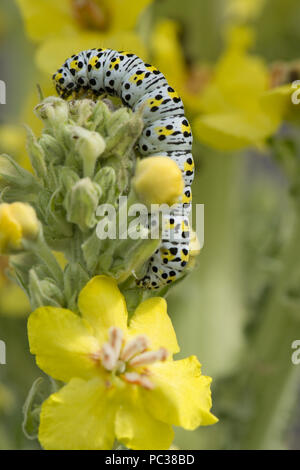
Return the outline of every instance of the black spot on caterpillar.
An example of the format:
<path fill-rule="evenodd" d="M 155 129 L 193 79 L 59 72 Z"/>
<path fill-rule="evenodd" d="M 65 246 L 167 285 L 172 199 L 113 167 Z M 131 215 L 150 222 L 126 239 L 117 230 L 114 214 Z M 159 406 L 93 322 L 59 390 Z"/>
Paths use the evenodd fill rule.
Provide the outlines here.
<path fill-rule="evenodd" d="M 53 78 L 58 94 L 65 99 L 74 92 L 78 92 L 82 89 L 90 89 L 98 96 L 104 93 L 119 96 L 124 104 L 136 111 L 142 106 L 145 127 L 138 143 L 139 152 L 145 156 L 168 156 L 176 162 L 182 173 L 185 183 L 185 189 L 177 209 L 165 217 L 162 238 L 162 243 L 158 250 L 153 254 L 148 263 L 145 276 L 137 281 L 139 286 L 150 289 L 158 289 L 164 285 L 169 284 L 180 276 L 189 259 L 189 228 L 188 215 L 191 203 L 191 191 L 190 187 L 194 176 L 194 164 L 191 152 L 192 148 L 192 135 L 190 126 L 184 114 L 184 107 L 182 101 L 176 92 L 168 83 L 164 75 L 152 65 L 145 63 L 134 54 L 99 48 L 83 51 L 66 60 L 63 66 L 54 74 Z"/>

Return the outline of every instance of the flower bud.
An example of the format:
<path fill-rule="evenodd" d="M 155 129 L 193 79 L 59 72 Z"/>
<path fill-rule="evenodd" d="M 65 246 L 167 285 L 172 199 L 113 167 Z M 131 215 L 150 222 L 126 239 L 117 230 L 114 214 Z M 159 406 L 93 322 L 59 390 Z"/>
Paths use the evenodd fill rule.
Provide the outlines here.
<path fill-rule="evenodd" d="M 31 303 L 31 307 L 34 309 L 38 308 L 43 305 L 49 305 L 57 307 L 62 307 L 64 300 L 63 294 L 57 285 L 50 279 L 40 279 L 38 274 L 35 269 L 31 269 L 29 273 L 29 288 Z"/>
<path fill-rule="evenodd" d="M 48 125 L 51 127 L 56 127 L 65 123 L 68 121 L 69 111 L 67 102 L 60 98 L 52 97 L 48 97 L 40 104 L 35 107 L 35 114 Z"/>
<path fill-rule="evenodd" d="M 101 202 L 106 203 L 114 203 L 116 196 L 117 192 L 116 175 L 115 171 L 112 167 L 104 166 L 97 172 L 94 178 L 94 182 L 98 184 L 102 191 Z"/>
<path fill-rule="evenodd" d="M 14 187 L 14 190 L 16 187 L 28 189 L 27 188 L 33 189 L 37 184 L 32 174 L 20 166 L 14 159 L 7 155 L 0 155 L 0 190 L 6 187 Z"/>
<path fill-rule="evenodd" d="M 39 140 L 39 144 L 42 148 L 44 150 L 45 158 L 46 156 L 46 161 L 51 163 L 55 162 L 55 164 L 61 164 L 64 162 L 64 158 L 65 158 L 63 146 L 61 145 L 59 141 L 52 136 L 48 134 L 44 133 Z"/>
<path fill-rule="evenodd" d="M 0 204 L 0 253 L 4 253 L 9 254 L 18 251 L 22 249 L 22 239 L 33 240 L 37 237 L 39 230 L 39 223 L 35 211 L 30 205 L 19 202 L 14 202 L 16 203 L 8 204 L 4 203 Z"/>
<path fill-rule="evenodd" d="M 160 156 L 146 158 L 138 162 L 133 183 L 134 188 L 139 199 L 148 206 L 152 204 L 165 204 L 172 205 L 177 202 L 184 189 L 184 184 L 180 169 L 175 162 L 168 157 Z"/>
<path fill-rule="evenodd" d="M 91 181 L 89 178 L 85 178 L 78 181 L 72 188 L 67 195 L 64 205 L 67 212 L 67 219 L 69 222 L 77 224 L 83 232 L 95 226 L 97 222 L 95 216 L 96 211 L 101 194 L 101 190 L 99 186 Z"/>
<path fill-rule="evenodd" d="M 74 126 L 72 132 L 72 138 L 75 142 L 74 148 L 79 154 L 83 162 L 84 176 L 92 177 L 94 174 L 95 164 L 98 157 L 104 152 L 106 144 L 102 136 L 98 133 L 94 131 L 90 131 L 78 126 Z"/>

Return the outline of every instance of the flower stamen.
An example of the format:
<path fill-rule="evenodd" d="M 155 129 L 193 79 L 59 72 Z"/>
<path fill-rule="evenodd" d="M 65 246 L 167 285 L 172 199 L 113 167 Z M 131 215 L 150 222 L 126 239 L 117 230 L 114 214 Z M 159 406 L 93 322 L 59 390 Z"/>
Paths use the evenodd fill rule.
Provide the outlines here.
<path fill-rule="evenodd" d="M 125 381 L 131 384 L 135 384 L 141 386 L 146 389 L 150 390 L 154 389 L 154 385 L 145 375 L 134 372 L 128 372 L 123 375 Z"/>
<path fill-rule="evenodd" d="M 94 355 L 94 359 L 101 361 L 103 367 L 108 371 L 119 376 L 128 383 L 138 385 L 148 390 L 151 390 L 155 387 L 148 377 L 151 376 L 151 371 L 145 366 L 161 361 L 165 361 L 169 355 L 168 350 L 162 347 L 155 351 L 147 351 L 150 347 L 150 341 L 146 335 L 139 335 L 133 338 L 123 346 L 124 340 L 124 333 L 119 327 L 110 327 L 108 334 L 109 338 L 108 342 L 104 343 L 99 353 Z M 131 368 L 138 367 L 142 367 L 143 371 L 128 371 L 127 367 Z"/>
<path fill-rule="evenodd" d="M 118 358 L 116 356 L 115 352 L 110 343 L 106 343 L 102 345 L 101 354 L 101 359 L 103 367 L 107 370 L 112 371 L 116 366 Z"/>
<path fill-rule="evenodd" d="M 126 362 L 130 360 L 131 358 L 137 354 L 144 352 L 150 345 L 149 339 L 144 335 L 139 335 L 134 338 L 126 344 L 121 354 L 120 359 Z"/>
<path fill-rule="evenodd" d="M 120 354 L 123 342 L 123 335 L 124 337 L 123 331 L 119 328 L 115 327 L 111 327 L 109 330 L 109 343 L 113 349 L 115 353 L 117 360 L 120 356 Z"/>
<path fill-rule="evenodd" d="M 133 367 L 140 366 L 142 366 L 152 364 L 159 361 L 164 361 L 168 358 L 168 352 L 165 348 L 161 348 L 156 351 L 148 351 L 138 355 L 133 358 L 129 361 L 129 365 Z"/>

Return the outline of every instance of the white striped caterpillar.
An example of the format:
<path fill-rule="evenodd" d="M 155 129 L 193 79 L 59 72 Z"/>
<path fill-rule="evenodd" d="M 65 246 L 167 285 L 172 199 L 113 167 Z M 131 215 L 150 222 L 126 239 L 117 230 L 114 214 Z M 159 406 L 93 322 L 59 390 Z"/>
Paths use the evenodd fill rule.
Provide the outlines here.
<path fill-rule="evenodd" d="M 157 289 L 179 278 L 189 259 L 189 243 L 190 237 L 188 216 L 191 205 L 191 185 L 194 175 L 194 164 L 191 152 L 192 148 L 192 135 L 190 125 L 184 114 L 184 107 L 181 99 L 176 92 L 168 83 L 164 75 L 152 65 L 143 62 L 136 54 L 100 48 L 83 51 L 66 60 L 62 67 L 52 76 L 58 93 L 61 97 L 66 98 L 73 93 L 82 90 L 92 90 L 93 94 L 97 96 L 104 94 L 115 95 L 119 97 L 125 105 L 135 110 L 142 109 L 145 126 L 138 142 L 138 150 L 142 156 L 168 156 L 176 162 L 182 173 L 185 184 L 184 192 L 177 210 L 175 210 L 168 215 L 168 230 L 162 234 L 162 244 L 149 260 L 145 276 L 137 281 L 139 286 L 151 289 Z M 174 235 L 179 233 L 180 237 Z"/>

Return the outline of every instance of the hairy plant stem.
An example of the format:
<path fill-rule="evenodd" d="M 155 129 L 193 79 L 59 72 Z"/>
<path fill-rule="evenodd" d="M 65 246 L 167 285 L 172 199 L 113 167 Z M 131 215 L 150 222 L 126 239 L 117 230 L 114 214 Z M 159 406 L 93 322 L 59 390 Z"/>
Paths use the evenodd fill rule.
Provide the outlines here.
<path fill-rule="evenodd" d="M 55 257 L 50 249 L 46 243 L 41 232 L 36 241 L 28 241 L 24 240 L 23 243 L 26 248 L 33 253 L 42 261 L 43 261 L 48 268 L 57 284 L 58 286 L 63 286 L 63 272 Z"/>

